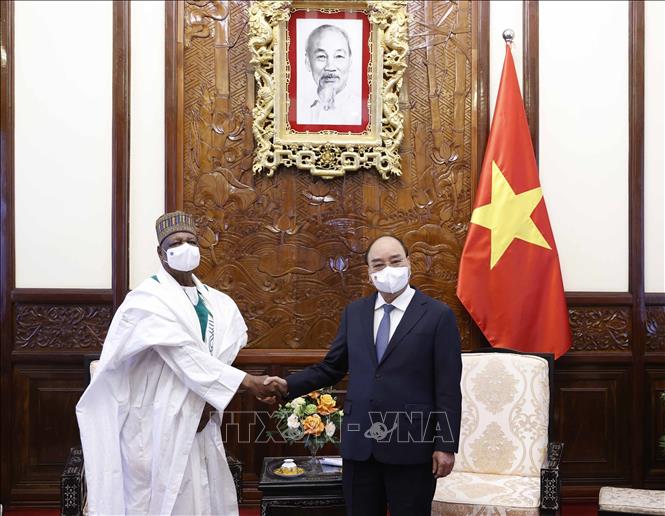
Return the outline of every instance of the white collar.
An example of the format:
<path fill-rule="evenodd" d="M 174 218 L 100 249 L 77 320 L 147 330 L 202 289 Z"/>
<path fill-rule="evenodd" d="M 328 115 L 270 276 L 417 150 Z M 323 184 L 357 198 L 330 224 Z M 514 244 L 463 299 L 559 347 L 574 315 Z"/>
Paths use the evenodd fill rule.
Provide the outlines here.
<path fill-rule="evenodd" d="M 404 312 L 407 308 L 415 293 L 415 288 L 414 290 L 409 284 L 406 289 L 397 298 L 393 300 L 390 304 L 396 308 Z M 387 304 L 384 299 L 381 293 L 377 293 L 374 310 L 380 309 L 383 305 Z"/>

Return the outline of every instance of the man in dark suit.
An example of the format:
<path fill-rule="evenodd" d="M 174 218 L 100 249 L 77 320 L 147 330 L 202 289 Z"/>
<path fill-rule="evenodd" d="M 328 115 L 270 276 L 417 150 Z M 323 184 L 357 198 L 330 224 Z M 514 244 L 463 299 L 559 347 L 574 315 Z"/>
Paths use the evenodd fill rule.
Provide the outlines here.
<path fill-rule="evenodd" d="M 366 255 L 369 277 L 379 292 L 349 304 L 344 311 L 338 333 L 323 361 L 289 376 L 285 380 L 273 379 L 287 389 L 289 399 L 335 384 L 349 372 L 341 439 L 341 454 L 343 458 L 343 483 L 347 514 L 354 516 L 385 516 L 387 505 L 392 516 L 429 516 L 437 478 L 447 476 L 454 466 L 454 453 L 458 451 L 461 405 L 461 369 L 460 341 L 454 315 L 448 306 L 409 286 L 410 266 L 407 249 L 399 239 L 384 235 L 370 244 Z"/>

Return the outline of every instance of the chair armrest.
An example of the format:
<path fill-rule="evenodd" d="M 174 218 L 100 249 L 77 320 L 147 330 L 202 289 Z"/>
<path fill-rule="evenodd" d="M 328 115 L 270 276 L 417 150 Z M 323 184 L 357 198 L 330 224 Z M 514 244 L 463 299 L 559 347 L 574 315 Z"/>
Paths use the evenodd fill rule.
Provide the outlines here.
<path fill-rule="evenodd" d="M 558 510 L 560 507 L 560 484 L 559 467 L 564 447 L 564 443 L 548 443 L 547 456 L 541 468 L 541 509 L 550 510 Z"/>
<path fill-rule="evenodd" d="M 84 472 L 84 460 L 81 448 L 82 447 L 78 446 L 71 449 L 60 480 L 60 490 L 61 496 L 60 498 L 61 516 L 80 516 L 86 503 L 86 486 Z"/>
<path fill-rule="evenodd" d="M 242 503 L 243 485 L 242 475 L 243 465 L 241 461 L 231 456 L 227 456 L 227 460 L 234 482 L 236 490 L 238 504 Z"/>

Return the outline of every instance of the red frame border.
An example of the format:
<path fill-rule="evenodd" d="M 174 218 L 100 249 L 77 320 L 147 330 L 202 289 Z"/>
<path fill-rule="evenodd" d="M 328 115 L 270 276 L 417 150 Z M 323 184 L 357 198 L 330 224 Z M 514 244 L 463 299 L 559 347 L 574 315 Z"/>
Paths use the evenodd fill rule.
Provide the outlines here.
<path fill-rule="evenodd" d="M 318 10 L 308 9 L 300 9 L 293 12 L 288 22 L 287 29 L 290 41 L 290 46 L 288 50 L 288 61 L 291 65 L 291 74 L 288 89 L 289 106 L 287 119 L 292 130 L 299 132 L 335 131 L 343 133 L 361 134 L 369 127 L 369 109 L 368 105 L 369 95 L 369 76 L 368 72 L 370 60 L 369 46 L 370 30 L 370 23 L 367 14 L 361 11 L 344 11 L 337 13 L 326 13 Z M 361 124 L 355 125 L 297 124 L 297 80 L 298 74 L 296 54 L 297 44 L 296 24 L 298 19 L 308 19 L 306 18 L 323 19 L 360 19 L 363 23 L 363 39 L 367 44 L 363 46 L 362 63 L 362 69 L 365 73 L 365 78 L 362 82 L 362 94 L 361 98 L 362 110 L 362 117 Z"/>

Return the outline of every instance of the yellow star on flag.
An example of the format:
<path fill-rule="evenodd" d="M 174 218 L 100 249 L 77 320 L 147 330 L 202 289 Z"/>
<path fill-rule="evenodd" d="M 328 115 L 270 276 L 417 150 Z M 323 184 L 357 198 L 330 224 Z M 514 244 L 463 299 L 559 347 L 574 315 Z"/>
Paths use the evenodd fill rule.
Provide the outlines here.
<path fill-rule="evenodd" d="M 536 225 L 531 218 L 531 214 L 542 198 L 542 191 L 540 187 L 516 194 L 496 163 L 492 161 L 492 191 L 490 204 L 478 207 L 472 213 L 471 222 L 487 228 L 491 230 L 491 258 L 490 269 L 492 269 L 500 259 L 515 238 L 549 249 L 551 248 Z"/>

